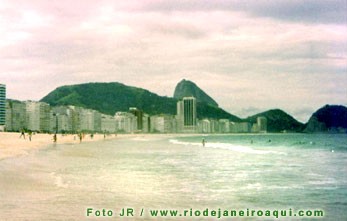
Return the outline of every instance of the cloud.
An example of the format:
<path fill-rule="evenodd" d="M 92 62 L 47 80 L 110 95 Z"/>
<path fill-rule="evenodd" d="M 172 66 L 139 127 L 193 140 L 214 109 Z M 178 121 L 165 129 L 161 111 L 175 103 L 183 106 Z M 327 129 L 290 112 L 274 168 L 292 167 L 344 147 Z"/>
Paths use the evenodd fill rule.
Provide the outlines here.
<path fill-rule="evenodd" d="M 347 4 L 345 0 L 332 0 L 328 1 L 322 0 L 289 0 L 281 1 L 269 0 L 271 1 L 261 0 L 263 1 L 258 1 L 254 4 L 249 4 L 246 8 L 244 5 L 240 5 L 241 9 L 245 10 L 249 9 L 251 13 L 257 16 L 261 16 L 274 18 L 287 21 L 299 22 L 318 23 L 327 23 L 346 24 L 347 20 L 346 14 L 347 8 Z"/>
<path fill-rule="evenodd" d="M 156 11 L 242 11 L 257 17 L 267 17 L 282 20 L 296 22 L 321 23 L 327 23 L 346 24 L 347 20 L 346 14 L 347 8 L 347 4 L 345 0 L 332 0 L 328 1 L 324 0 L 259 0 L 256 1 L 252 0 L 217 0 L 213 1 L 205 0 L 174 1 L 157 0 L 159 1 L 150 1 L 149 4 L 144 5 L 144 9 Z"/>
<path fill-rule="evenodd" d="M 61 1 L 57 2 L 41 1 L 15 1 L 0 5 L 0 29 L 4 39 L 0 44 L 1 82 L 8 84 L 8 96 L 17 99 L 40 99 L 55 88 L 62 85 L 100 81 L 104 82 L 115 81 L 147 89 L 161 95 L 172 96 L 176 84 L 184 78 L 194 81 L 226 110 L 244 117 L 252 112 L 251 106 L 263 111 L 273 108 L 279 108 L 295 113 L 305 104 L 308 108 L 321 106 L 329 102 L 346 104 L 346 90 L 343 82 L 347 82 L 347 32 L 346 25 L 338 20 L 334 21 L 323 15 L 327 11 L 336 11 L 336 18 L 340 18 L 339 9 L 334 8 L 331 2 L 342 5 L 335 1 L 242 1 L 134 1 Z M 297 10 L 302 11 L 306 4 L 312 4 L 309 13 L 302 18 Z M 313 16 L 319 16 L 319 20 L 312 21 Z"/>

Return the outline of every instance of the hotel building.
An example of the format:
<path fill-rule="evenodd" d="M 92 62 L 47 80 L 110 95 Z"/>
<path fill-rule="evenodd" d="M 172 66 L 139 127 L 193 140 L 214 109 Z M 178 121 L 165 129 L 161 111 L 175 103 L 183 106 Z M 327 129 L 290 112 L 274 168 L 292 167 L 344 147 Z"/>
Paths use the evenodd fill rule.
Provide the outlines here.
<path fill-rule="evenodd" d="M 26 104 L 26 117 L 27 129 L 33 131 L 46 132 L 50 131 L 51 127 L 51 112 L 49 104 L 43 102 L 27 101 Z"/>
<path fill-rule="evenodd" d="M 2 84 L 0 84 L 0 131 L 4 131 L 5 130 L 6 116 L 6 85 Z"/>
<path fill-rule="evenodd" d="M 6 103 L 6 130 L 9 131 L 16 131 L 18 132 L 22 130 L 27 128 L 26 120 L 26 105 L 24 102 L 13 100 L 7 100 Z"/>
<path fill-rule="evenodd" d="M 174 130 L 175 132 L 174 116 L 170 115 L 163 114 L 159 115 L 155 115 L 150 117 L 150 132 L 155 133 L 173 133 Z"/>
<path fill-rule="evenodd" d="M 144 115 L 143 111 L 140 110 L 135 107 L 130 107 L 129 110 L 129 112 L 133 114 L 136 118 L 137 122 L 137 130 L 139 131 L 143 131 L 144 127 L 143 126 L 143 115 Z"/>
<path fill-rule="evenodd" d="M 180 101 L 178 101 L 177 106 L 177 112 L 178 128 L 179 132 L 192 133 L 197 132 L 197 113 L 196 102 L 196 98 L 192 97 L 185 97 Z"/>

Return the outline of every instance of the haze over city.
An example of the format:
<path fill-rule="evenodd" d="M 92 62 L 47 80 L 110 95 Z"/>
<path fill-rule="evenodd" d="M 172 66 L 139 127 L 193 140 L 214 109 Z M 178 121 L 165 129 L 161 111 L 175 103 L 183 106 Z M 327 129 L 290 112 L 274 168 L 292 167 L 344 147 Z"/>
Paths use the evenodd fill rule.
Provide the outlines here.
<path fill-rule="evenodd" d="M 306 122 L 314 111 L 326 104 L 336 104 L 347 105 L 347 89 L 345 85 L 347 81 L 347 4 L 345 0 L 300 0 L 220 1 L 195 0 L 189 1 L 154 1 L 113 1 L 109 0 L 97 1 L 38 1 L 0 0 L 0 30 L 2 37 L 0 44 L 0 83 L 7 84 L 7 98 L 22 100 L 39 100 L 57 87 L 66 85 L 90 82 L 118 82 L 146 89 L 163 96 L 172 96 L 176 84 L 183 78 L 193 81 L 216 101 L 225 110 L 240 117 L 244 117 L 274 108 L 281 108 L 302 122 Z"/>

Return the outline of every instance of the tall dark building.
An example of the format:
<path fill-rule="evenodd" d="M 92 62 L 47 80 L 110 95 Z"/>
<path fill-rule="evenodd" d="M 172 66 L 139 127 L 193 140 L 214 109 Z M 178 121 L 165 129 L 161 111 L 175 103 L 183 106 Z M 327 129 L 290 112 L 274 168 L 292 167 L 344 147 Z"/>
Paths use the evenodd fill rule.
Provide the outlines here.
<path fill-rule="evenodd" d="M 197 126 L 196 128 L 197 123 L 196 118 L 197 114 L 196 113 L 196 99 L 193 97 L 184 97 L 182 100 L 177 103 L 177 108 L 178 128 L 179 132 L 196 132 Z"/>
<path fill-rule="evenodd" d="M 2 84 L 0 84 L 0 131 L 1 131 L 5 130 L 6 114 L 6 85 Z"/>
<path fill-rule="evenodd" d="M 130 107 L 129 110 L 129 112 L 135 115 L 137 119 L 137 130 L 142 131 L 144 129 L 143 126 L 143 111 L 140 110 L 134 107 Z"/>
<path fill-rule="evenodd" d="M 184 126 L 196 126 L 196 99 L 192 97 L 188 97 L 190 98 L 184 98 L 183 101 L 184 119 Z"/>

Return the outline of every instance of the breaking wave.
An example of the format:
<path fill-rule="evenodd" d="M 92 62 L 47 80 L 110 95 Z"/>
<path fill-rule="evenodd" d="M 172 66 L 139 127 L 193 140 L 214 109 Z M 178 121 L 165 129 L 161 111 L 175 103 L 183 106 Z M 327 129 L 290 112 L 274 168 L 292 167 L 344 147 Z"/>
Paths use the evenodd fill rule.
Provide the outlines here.
<path fill-rule="evenodd" d="M 254 149 L 248 146 L 239 145 L 235 145 L 230 143 L 212 142 L 207 142 L 209 143 L 206 143 L 204 148 L 208 148 L 221 149 L 239 152 L 243 153 L 256 154 L 279 154 L 286 155 L 286 153 L 277 151 L 261 150 Z M 195 146 L 203 148 L 202 144 L 197 142 L 188 142 L 180 141 L 176 139 L 170 139 L 169 142 L 173 144 L 188 146 Z"/>

